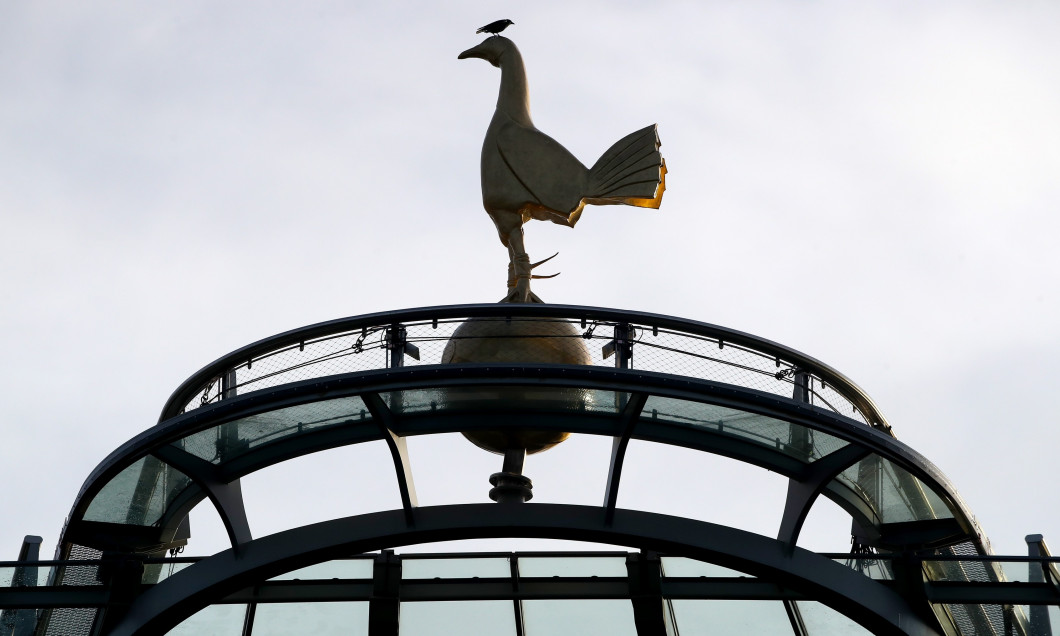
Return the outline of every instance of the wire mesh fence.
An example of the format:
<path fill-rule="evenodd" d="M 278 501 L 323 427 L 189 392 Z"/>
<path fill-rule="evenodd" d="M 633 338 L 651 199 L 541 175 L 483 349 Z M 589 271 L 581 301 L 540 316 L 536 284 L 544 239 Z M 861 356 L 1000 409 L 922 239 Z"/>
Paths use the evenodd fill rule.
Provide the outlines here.
<path fill-rule="evenodd" d="M 316 334 L 311 338 L 277 338 L 273 348 L 230 364 L 199 385 L 193 396 L 170 410 L 170 417 L 229 397 L 300 381 L 386 368 L 446 364 L 446 345 L 465 337 L 503 339 L 511 336 L 479 333 L 469 337 L 457 331 L 468 319 L 531 324 L 541 338 L 582 340 L 587 347 L 590 365 L 655 372 L 717 382 L 800 400 L 866 424 L 887 427 L 878 412 L 866 413 L 866 398 L 851 384 L 826 381 L 816 369 L 808 368 L 791 351 L 765 341 L 735 343 L 727 340 L 723 329 L 713 334 L 699 322 L 687 331 L 642 320 L 626 322 L 612 319 L 518 316 L 519 306 L 509 306 L 513 315 L 489 318 L 468 310 L 466 317 L 447 317 L 402 321 L 397 313 L 386 320 L 352 329 L 337 327 L 333 333 Z M 630 355 L 615 354 L 625 344 Z M 527 330 L 525 325 L 519 330 L 525 340 Z"/>

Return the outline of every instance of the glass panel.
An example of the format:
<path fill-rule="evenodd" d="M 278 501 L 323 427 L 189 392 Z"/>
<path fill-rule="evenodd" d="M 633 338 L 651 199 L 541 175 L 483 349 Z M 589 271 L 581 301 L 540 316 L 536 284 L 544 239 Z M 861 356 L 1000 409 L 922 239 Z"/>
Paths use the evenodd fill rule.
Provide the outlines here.
<path fill-rule="evenodd" d="M 1044 568 L 1051 568 L 1055 570 L 1060 564 L 1055 561 L 1045 561 L 1034 559 L 1029 559 L 1018 561 L 993 561 L 1003 572 L 1005 580 L 1012 582 L 1044 582 L 1055 578 L 1051 573 L 1048 577 Z"/>
<path fill-rule="evenodd" d="M 399 636 L 463 636 L 467 634 L 486 636 L 516 636 L 514 605 L 513 601 L 446 601 L 444 602 L 403 602 L 400 607 L 399 624 Z"/>
<path fill-rule="evenodd" d="M 257 603 L 251 633 L 255 636 L 287 636 L 293 634 L 311 634 L 315 636 L 352 636 L 368 634 L 369 603 L 365 601 L 357 602 L 276 603 Z"/>
<path fill-rule="evenodd" d="M 861 573 L 875 580 L 893 580 L 892 560 L 888 557 L 871 556 L 873 557 L 859 557 L 837 558 L 833 559 L 834 561 Z"/>
<path fill-rule="evenodd" d="M 141 581 L 142 583 L 151 584 L 160 582 L 187 568 L 194 564 L 193 562 L 171 562 L 169 563 L 159 563 L 145 564 L 144 571 Z"/>
<path fill-rule="evenodd" d="M 1036 627 L 1041 627 L 1040 633 L 1047 634 L 1051 633 L 1056 634 L 1060 629 L 1060 607 L 1054 605 L 1050 606 L 1034 605 L 1021 605 L 1017 607 L 1025 619 L 1029 629 L 1028 634 L 1034 636 Z M 1052 632 L 1044 628 L 1044 623 L 1047 618 Z"/>
<path fill-rule="evenodd" d="M 880 523 L 891 523 L 921 520 L 952 518 L 952 513 L 939 496 L 906 470 L 877 455 L 871 455 L 841 473 L 836 480 L 849 488 L 873 508 Z"/>
<path fill-rule="evenodd" d="M 0 567 L 0 588 L 13 587 L 21 587 L 44 586 L 48 584 L 48 580 L 52 570 L 51 566 L 15 566 L 11 567 Z"/>
<path fill-rule="evenodd" d="M 214 464 L 237 457 L 254 448 L 294 435 L 329 427 L 366 421 L 371 417 L 360 397 L 355 396 L 322 401 L 279 409 L 229 422 L 185 437 L 173 445 Z"/>
<path fill-rule="evenodd" d="M 722 600 L 675 600 L 671 602 L 678 633 L 682 636 L 744 636 L 748 634 L 758 634 L 781 635 L 794 633 L 782 601 Z"/>
<path fill-rule="evenodd" d="M 521 577 L 617 577 L 624 578 L 628 576 L 625 557 L 520 557 L 518 561 L 519 572 Z"/>
<path fill-rule="evenodd" d="M 405 558 L 402 562 L 402 579 L 467 578 L 503 578 L 507 579 L 511 577 L 510 561 L 506 558 L 448 558 L 426 559 Z"/>
<path fill-rule="evenodd" d="M 1006 581 L 1013 582 L 1023 582 L 1042 581 L 1043 571 L 1039 562 L 1034 562 L 1032 565 L 1027 562 L 997 562 L 997 564 L 1002 570 Z M 1033 567 L 1036 571 L 1032 573 L 1029 567 Z"/>
<path fill-rule="evenodd" d="M 753 578 L 744 573 L 720 566 L 683 557 L 669 557 L 665 556 L 661 558 L 663 576 L 670 577 L 691 578 L 695 577 L 722 578 L 744 577 Z"/>
<path fill-rule="evenodd" d="M 968 581 L 989 582 L 998 581 L 1003 574 L 997 562 L 978 559 L 970 559 L 966 560 L 924 560 L 923 565 L 929 579 L 933 581 Z M 1018 564 L 1009 563 L 1008 565 L 1023 565 L 1022 580 L 1027 580 L 1026 564 Z"/>
<path fill-rule="evenodd" d="M 705 429 L 736 437 L 770 447 L 784 454 L 806 462 L 811 462 L 848 445 L 848 443 L 825 433 L 777 419 L 720 406 L 665 397 L 650 396 L 641 415 L 642 420 L 659 421 Z"/>
<path fill-rule="evenodd" d="M 88 506 L 84 520 L 148 526 L 158 521 L 168 506 L 191 482 L 186 475 L 149 455 L 130 465 L 105 485 Z"/>
<path fill-rule="evenodd" d="M 576 599 L 574 600 L 528 600 L 522 602 L 525 631 L 526 636 L 637 636 L 632 605 L 631 601 L 623 599 L 609 600 L 598 600 Z"/>
<path fill-rule="evenodd" d="M 813 636 L 855 636 L 861 634 L 872 635 L 869 631 L 844 615 L 820 603 L 812 601 L 797 601 L 796 605 L 807 629 L 807 633 Z"/>
<path fill-rule="evenodd" d="M 312 565 L 277 576 L 268 580 L 320 580 L 343 579 L 371 579 L 373 575 L 373 559 L 347 559 L 335 560 Z"/>
<path fill-rule="evenodd" d="M 240 636 L 243 631 L 247 608 L 245 604 L 223 604 L 209 606 L 196 613 L 167 633 L 171 635 L 190 636 Z"/>
<path fill-rule="evenodd" d="M 408 414 L 422 413 L 437 410 L 494 410 L 508 408 L 513 404 L 518 404 L 518 411 L 551 411 L 608 413 L 613 414 L 618 411 L 619 394 L 612 391 L 531 386 L 506 387 L 485 386 L 413 390 L 388 392 L 380 394 L 393 411 Z"/>

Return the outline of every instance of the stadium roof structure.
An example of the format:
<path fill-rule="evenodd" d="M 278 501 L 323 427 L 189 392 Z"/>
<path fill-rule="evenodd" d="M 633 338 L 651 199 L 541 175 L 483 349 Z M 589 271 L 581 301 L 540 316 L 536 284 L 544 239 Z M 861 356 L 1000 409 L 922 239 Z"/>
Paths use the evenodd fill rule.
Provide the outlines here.
<path fill-rule="evenodd" d="M 74 501 L 54 561 L 42 561 L 31 538 L 17 562 L 0 563 L 0 634 L 295 633 L 430 634 L 473 624 L 481 634 L 703 634 L 712 633 L 847 634 L 1050 634 L 1060 599 L 1058 564 L 1040 536 L 1028 537 L 1030 556 L 996 556 L 954 486 L 931 462 L 901 441 L 868 395 L 834 368 L 788 347 L 721 326 L 641 312 L 552 304 L 483 304 L 421 308 L 347 318 L 296 329 L 250 344 L 209 364 L 178 387 L 162 410 L 158 423 L 119 447 L 92 472 Z M 561 439 L 566 433 L 611 437 L 612 450 L 599 506 L 531 502 L 529 481 L 519 497 L 504 490 L 505 478 L 519 477 L 522 453 L 508 453 L 489 504 L 481 491 L 467 492 L 464 504 L 418 506 L 407 438 L 459 432 L 478 440 L 499 430 L 535 432 Z M 703 520 L 622 508 L 623 466 L 632 439 L 727 457 L 784 476 L 790 484 L 775 534 L 769 537 Z M 399 485 L 391 508 L 257 536 L 245 511 L 239 479 L 265 468 L 324 450 L 378 441 L 385 478 Z M 441 541 L 500 537 L 557 539 L 626 546 L 630 551 L 397 554 L 396 548 Z M 822 496 L 851 515 L 851 552 L 825 555 L 799 546 L 802 524 Z M 190 539 L 188 513 L 199 504 L 214 506 L 226 529 L 231 548 L 203 558 L 170 556 Z M 454 346 L 471 343 L 483 350 L 509 347 L 515 340 L 529 348 L 572 347 L 588 352 L 581 364 L 499 356 L 471 361 L 453 359 Z"/>

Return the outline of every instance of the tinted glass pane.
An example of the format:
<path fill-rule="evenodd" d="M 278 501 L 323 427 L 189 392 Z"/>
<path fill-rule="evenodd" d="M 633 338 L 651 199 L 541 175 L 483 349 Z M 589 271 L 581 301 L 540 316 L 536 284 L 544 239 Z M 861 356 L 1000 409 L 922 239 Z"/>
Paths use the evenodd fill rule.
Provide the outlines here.
<path fill-rule="evenodd" d="M 84 516 L 86 520 L 147 526 L 155 523 L 168 506 L 190 483 L 190 479 L 182 473 L 153 457 L 147 456 L 130 465 L 106 484 L 90 503 Z"/>
<path fill-rule="evenodd" d="M 371 579 L 373 575 L 373 561 L 369 559 L 345 559 L 325 562 L 302 568 L 275 577 L 269 580 L 319 580 L 342 579 Z"/>
<path fill-rule="evenodd" d="M 411 414 L 441 410 L 469 411 L 482 410 L 496 410 L 508 404 L 519 404 L 519 411 L 562 411 L 615 413 L 618 409 L 618 395 L 614 391 L 527 386 L 523 387 L 466 387 L 397 391 L 380 394 L 393 411 L 407 414 Z"/>
<path fill-rule="evenodd" d="M 920 520 L 952 518 L 952 513 L 943 501 L 917 478 L 904 469 L 877 455 L 871 455 L 841 473 L 836 480 L 851 490 L 874 510 L 880 523 L 890 523 Z"/>
<path fill-rule="evenodd" d="M 161 563 L 145 564 L 141 582 L 148 584 L 153 584 L 158 583 L 194 564 L 190 562 L 171 562 L 169 563 Z"/>
<path fill-rule="evenodd" d="M 317 402 L 285 408 L 240 419 L 193 434 L 173 444 L 202 459 L 217 463 L 236 457 L 256 447 L 282 439 L 286 437 L 333 426 L 358 423 L 371 418 L 361 398 L 355 396 Z"/>
<path fill-rule="evenodd" d="M 629 600 L 577 600 L 529 600 L 522 603 L 526 636 L 637 636 L 632 605 Z"/>
<path fill-rule="evenodd" d="M 49 566 L 33 566 L 31 567 L 19 566 L 13 567 L 0 567 L 0 588 L 5 587 L 30 587 L 47 585 L 52 568 Z"/>
<path fill-rule="evenodd" d="M 845 636 L 870 635 L 870 632 L 842 614 L 820 603 L 811 601 L 797 601 L 796 605 L 809 634 L 813 636 Z"/>
<path fill-rule="evenodd" d="M 785 635 L 794 633 L 786 611 L 781 601 L 716 600 L 671 600 L 672 608 L 680 636 L 744 636 L 751 634 Z"/>
<path fill-rule="evenodd" d="M 785 454 L 810 463 L 845 446 L 847 442 L 825 433 L 777 419 L 719 406 L 703 403 L 664 397 L 652 396 L 647 401 L 641 416 L 642 420 L 651 420 L 696 427 L 736 437 L 770 447 Z"/>
<path fill-rule="evenodd" d="M 886 557 L 851 557 L 847 558 L 837 558 L 832 560 L 861 573 L 870 578 L 877 580 L 893 580 L 893 570 L 891 558 Z"/>
<path fill-rule="evenodd" d="M 1026 624 L 1030 627 L 1029 633 L 1033 636 L 1035 628 L 1041 629 L 1041 633 L 1050 633 L 1043 628 L 1047 619 L 1054 635 L 1060 629 L 1060 607 L 1054 605 L 1050 606 L 1036 605 L 1022 605 L 1017 607 L 1018 610 L 1026 620 Z"/>
<path fill-rule="evenodd" d="M 279 603 L 257 604 L 255 612 L 252 633 L 256 636 L 288 636 L 292 634 L 309 634 L 313 636 L 348 636 L 367 635 L 368 629 L 369 602 L 319 602 L 317 603 Z"/>
<path fill-rule="evenodd" d="M 520 576 L 527 577 L 624 577 L 628 576 L 624 557 L 523 557 L 518 559 Z"/>
<path fill-rule="evenodd" d="M 216 605 L 209 606 L 188 618 L 167 634 L 173 635 L 188 636 L 238 636 L 242 634 L 246 614 L 247 606 L 240 604 Z"/>
<path fill-rule="evenodd" d="M 516 636 L 514 605 L 513 601 L 448 601 L 444 602 L 403 602 L 400 607 L 399 636 L 464 636 L 468 634 L 479 636 Z"/>
<path fill-rule="evenodd" d="M 688 578 L 695 577 L 721 578 L 744 577 L 753 578 L 746 574 L 735 570 L 712 564 L 683 557 L 661 557 L 663 576 Z"/>
<path fill-rule="evenodd" d="M 1029 559 L 1025 561 L 995 561 L 996 567 L 1001 569 L 1004 575 L 1004 580 L 1015 582 L 1043 582 L 1047 580 L 1060 580 L 1060 562 Z M 1050 570 L 1047 576 L 1046 569 Z"/>
<path fill-rule="evenodd" d="M 402 562 L 402 579 L 464 578 L 511 578 L 511 572 L 509 558 L 451 558 L 425 559 L 405 558 Z"/>

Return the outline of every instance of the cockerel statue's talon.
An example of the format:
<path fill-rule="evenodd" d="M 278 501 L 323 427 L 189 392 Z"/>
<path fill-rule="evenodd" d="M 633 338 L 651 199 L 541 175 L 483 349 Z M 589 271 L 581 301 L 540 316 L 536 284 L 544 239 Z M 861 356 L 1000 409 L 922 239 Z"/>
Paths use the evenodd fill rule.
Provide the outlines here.
<path fill-rule="evenodd" d="M 540 265 L 545 263 L 553 259 L 558 255 L 558 251 L 551 256 L 530 265 L 530 269 L 532 270 L 536 268 Z"/>

